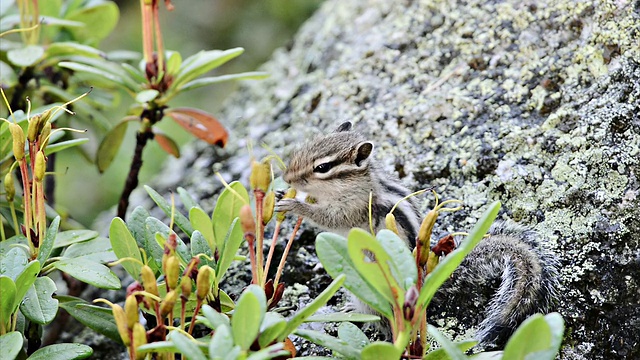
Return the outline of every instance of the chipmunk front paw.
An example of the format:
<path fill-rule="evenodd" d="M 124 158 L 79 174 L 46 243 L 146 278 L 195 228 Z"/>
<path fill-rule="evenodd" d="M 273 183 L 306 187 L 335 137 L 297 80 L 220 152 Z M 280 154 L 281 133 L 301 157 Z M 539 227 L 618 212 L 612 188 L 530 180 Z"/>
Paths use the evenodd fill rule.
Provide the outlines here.
<path fill-rule="evenodd" d="M 296 212 L 296 210 L 305 205 L 298 200 L 294 199 L 281 199 L 276 203 L 275 208 L 275 212 L 290 212 L 288 211 Z"/>

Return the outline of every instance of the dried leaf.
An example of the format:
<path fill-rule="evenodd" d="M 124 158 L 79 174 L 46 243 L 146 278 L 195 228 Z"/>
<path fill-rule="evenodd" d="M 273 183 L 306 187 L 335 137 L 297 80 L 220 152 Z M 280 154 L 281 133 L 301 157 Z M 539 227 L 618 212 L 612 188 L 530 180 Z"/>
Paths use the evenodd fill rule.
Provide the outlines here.
<path fill-rule="evenodd" d="M 211 115 L 201 110 L 192 108 L 175 108 L 165 111 L 165 115 L 169 116 L 185 129 L 197 137 L 209 143 L 224 147 L 228 138 L 228 134 L 225 128 Z"/>
<path fill-rule="evenodd" d="M 178 145 L 175 141 L 164 134 L 154 129 L 154 139 L 163 150 L 174 157 L 179 158 L 180 156 L 180 150 Z"/>

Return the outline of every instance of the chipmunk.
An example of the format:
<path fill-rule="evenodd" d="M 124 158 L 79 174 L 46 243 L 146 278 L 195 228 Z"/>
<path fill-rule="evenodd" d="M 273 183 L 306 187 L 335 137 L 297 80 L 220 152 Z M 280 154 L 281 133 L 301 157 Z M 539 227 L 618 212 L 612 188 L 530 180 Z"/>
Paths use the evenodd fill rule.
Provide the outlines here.
<path fill-rule="evenodd" d="M 380 169 L 372 156 L 374 144 L 362 135 L 351 130 L 351 122 L 344 122 L 333 132 L 317 137 L 302 145 L 294 151 L 283 177 L 290 186 L 311 196 L 317 202 L 308 203 L 295 199 L 282 199 L 277 202 L 275 211 L 288 211 L 310 220 L 322 229 L 346 236 L 350 229 L 356 227 L 369 230 L 369 205 L 371 192 L 372 224 L 376 232 L 384 228 L 386 215 L 396 202 L 411 193 L 399 180 Z M 501 345 L 527 316 L 537 312 L 547 312 L 551 307 L 556 296 L 558 263 L 554 256 L 543 249 L 536 233 L 516 224 L 498 221 L 489 230 L 490 237 L 482 241 L 465 260 L 439 292 L 446 294 L 487 284 L 496 279 L 500 282 L 486 309 L 484 320 L 480 324 L 476 337 L 483 345 Z M 400 236 L 413 248 L 422 217 L 414 201 L 410 198 L 399 205 L 394 212 Z"/>

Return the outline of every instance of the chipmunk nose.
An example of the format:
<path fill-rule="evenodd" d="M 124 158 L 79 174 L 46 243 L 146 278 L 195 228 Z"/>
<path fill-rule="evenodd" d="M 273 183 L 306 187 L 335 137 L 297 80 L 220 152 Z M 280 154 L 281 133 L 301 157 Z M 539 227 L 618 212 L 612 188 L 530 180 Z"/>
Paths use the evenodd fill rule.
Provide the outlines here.
<path fill-rule="evenodd" d="M 284 181 L 288 184 L 291 184 L 291 182 L 293 179 L 293 175 L 289 169 L 287 169 L 283 175 L 283 177 Z"/>

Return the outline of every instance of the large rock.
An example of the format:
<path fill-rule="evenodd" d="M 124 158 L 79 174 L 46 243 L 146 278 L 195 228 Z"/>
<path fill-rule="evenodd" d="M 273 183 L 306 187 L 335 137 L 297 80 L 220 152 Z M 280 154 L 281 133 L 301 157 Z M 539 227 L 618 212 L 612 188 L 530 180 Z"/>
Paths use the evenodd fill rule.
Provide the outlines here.
<path fill-rule="evenodd" d="M 233 133 L 226 155 L 198 142 L 186 150 L 183 158 L 170 164 L 158 180 L 160 189 L 184 186 L 200 198 L 209 198 L 219 186 L 211 173 L 220 167 L 229 179 L 246 177 L 249 156 L 245 146 L 249 138 L 258 152 L 263 141 L 286 159 L 293 145 L 318 132 L 326 131 L 342 121 L 350 120 L 377 145 L 376 158 L 390 172 L 396 171 L 405 183 L 416 189 L 434 186 L 443 198 L 465 200 L 465 209 L 438 221 L 438 232 L 469 229 L 487 204 L 497 199 L 503 202 L 503 217 L 531 226 L 544 236 L 562 261 L 559 310 L 566 320 L 567 329 L 562 359 L 640 358 L 640 252 L 640 49 L 640 2 L 627 0 L 609 1 L 476 1 L 359 1 L 329 0 L 303 27 L 289 48 L 278 51 L 262 69 L 271 73 L 270 79 L 247 84 L 225 104 L 224 117 Z M 458 334 L 465 332 L 467 324 L 442 323 Z M 460 303 L 460 314 L 465 314 L 465 303 Z M 299 264 L 310 269 L 314 264 Z"/>

